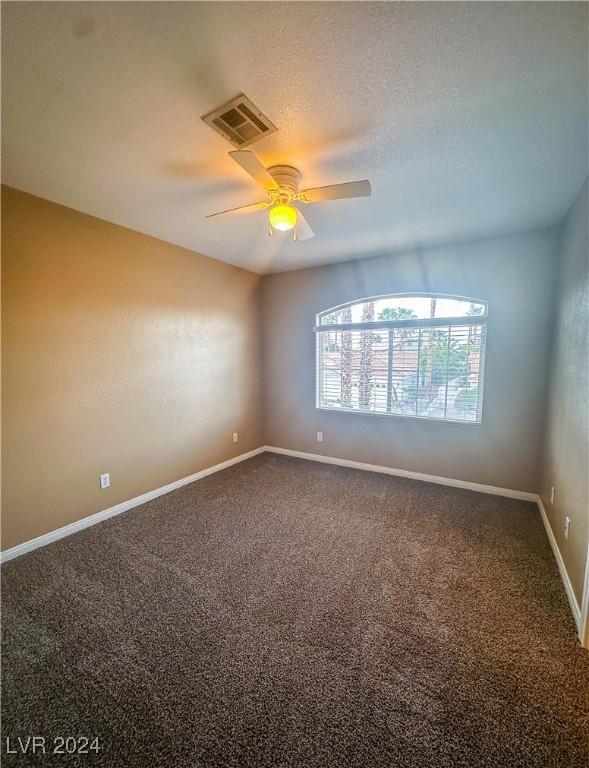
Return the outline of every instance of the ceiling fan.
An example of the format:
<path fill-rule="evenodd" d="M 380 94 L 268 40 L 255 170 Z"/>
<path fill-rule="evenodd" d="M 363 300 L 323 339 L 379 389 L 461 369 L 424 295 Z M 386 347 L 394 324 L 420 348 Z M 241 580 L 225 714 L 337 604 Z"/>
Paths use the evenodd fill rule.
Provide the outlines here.
<path fill-rule="evenodd" d="M 253 152 L 246 150 L 229 151 L 231 158 L 266 191 L 267 199 L 262 201 L 208 215 L 207 218 L 223 215 L 232 215 L 249 213 L 269 209 L 269 235 L 275 229 L 282 231 L 293 230 L 293 240 L 305 240 L 313 237 L 314 233 L 300 210 L 294 203 L 310 203 L 347 198 L 365 197 L 371 194 L 371 183 L 366 180 L 350 182 L 307 189 L 299 191 L 301 176 L 300 170 L 288 165 L 274 165 L 266 169 Z"/>

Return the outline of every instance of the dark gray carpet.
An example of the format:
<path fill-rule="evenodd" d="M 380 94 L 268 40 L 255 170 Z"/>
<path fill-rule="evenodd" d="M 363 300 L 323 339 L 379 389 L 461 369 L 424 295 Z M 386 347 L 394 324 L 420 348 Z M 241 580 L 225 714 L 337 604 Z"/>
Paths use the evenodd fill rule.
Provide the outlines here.
<path fill-rule="evenodd" d="M 134 766 L 177 768 L 201 766 L 277 766 L 455 768 L 585 768 L 589 764 L 588 723 L 589 655 L 578 646 L 564 591 L 536 507 L 529 503 L 278 456 L 266 453 L 3 566 L 3 754 L 8 736 L 45 735 L 49 749 L 55 736 L 99 736 L 99 755 L 5 757 L 5 765 Z"/>

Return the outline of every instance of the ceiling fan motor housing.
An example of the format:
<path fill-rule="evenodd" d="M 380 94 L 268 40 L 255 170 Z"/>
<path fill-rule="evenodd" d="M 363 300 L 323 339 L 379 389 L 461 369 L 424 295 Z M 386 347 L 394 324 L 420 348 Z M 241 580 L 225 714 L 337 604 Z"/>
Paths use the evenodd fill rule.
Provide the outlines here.
<path fill-rule="evenodd" d="M 275 165 L 267 169 L 278 185 L 281 191 L 285 192 L 290 196 L 295 196 L 298 192 L 301 178 L 301 174 L 299 170 L 291 166 L 285 165 Z"/>

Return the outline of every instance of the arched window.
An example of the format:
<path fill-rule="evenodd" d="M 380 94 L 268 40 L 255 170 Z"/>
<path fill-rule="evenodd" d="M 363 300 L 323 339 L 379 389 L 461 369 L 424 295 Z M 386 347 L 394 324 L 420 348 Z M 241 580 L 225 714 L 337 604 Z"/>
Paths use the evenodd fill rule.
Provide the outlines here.
<path fill-rule="evenodd" d="M 317 355 L 317 408 L 350 412 L 414 417 L 458 422 L 477 423 L 481 422 L 483 370 L 487 320 L 487 304 L 483 300 L 432 294 L 398 294 L 365 298 L 327 310 L 317 315 L 315 331 Z"/>

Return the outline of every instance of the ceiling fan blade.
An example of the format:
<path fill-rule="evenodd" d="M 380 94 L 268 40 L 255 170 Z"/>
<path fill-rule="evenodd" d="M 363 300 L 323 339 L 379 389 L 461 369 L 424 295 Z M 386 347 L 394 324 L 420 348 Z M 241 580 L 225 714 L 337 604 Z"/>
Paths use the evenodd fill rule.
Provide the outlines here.
<path fill-rule="evenodd" d="M 371 196 L 371 186 L 370 182 L 366 180 L 362 180 L 303 190 L 300 194 L 300 199 L 304 202 L 312 203 L 320 201 Z"/>
<path fill-rule="evenodd" d="M 244 171 L 250 175 L 256 182 L 266 189 L 273 190 L 278 189 L 278 184 L 256 156 L 254 153 L 248 150 L 236 150 L 228 153 L 234 161 L 238 163 Z"/>
<path fill-rule="evenodd" d="M 314 236 L 314 232 L 303 215 L 301 211 L 297 209 L 298 214 L 297 217 L 297 221 L 295 227 L 296 239 L 301 241 L 306 240 Z"/>
<path fill-rule="evenodd" d="M 205 218 L 209 218 L 224 215 L 237 215 L 255 212 L 269 207 L 270 203 L 265 201 L 260 201 L 260 202 L 222 211 L 205 216 Z"/>

